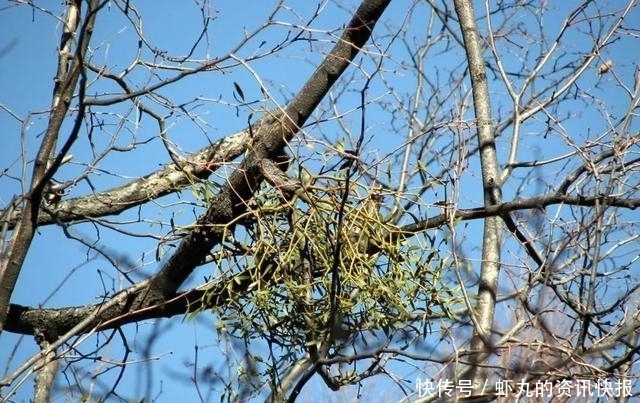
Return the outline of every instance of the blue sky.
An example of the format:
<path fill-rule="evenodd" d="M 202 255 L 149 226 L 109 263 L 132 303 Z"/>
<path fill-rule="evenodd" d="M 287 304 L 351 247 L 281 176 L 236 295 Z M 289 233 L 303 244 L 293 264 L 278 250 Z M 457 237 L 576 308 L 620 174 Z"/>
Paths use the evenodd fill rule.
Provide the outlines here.
<path fill-rule="evenodd" d="M 302 39 L 275 56 L 259 57 L 248 64 L 252 71 L 241 66 L 225 72 L 215 71 L 199 74 L 162 89 L 159 93 L 191 112 L 170 114 L 159 99 L 144 100 L 160 114 L 167 114 L 168 138 L 185 154 L 244 128 L 249 115 L 286 103 L 304 83 L 347 22 L 355 2 L 350 0 L 343 8 L 332 2 L 322 3 L 326 8 L 311 25 L 313 43 Z M 0 179 L 0 203 L 5 206 L 20 189 L 19 177 L 30 176 L 31 163 L 45 127 L 52 89 L 60 24 L 54 16 L 32 11 L 29 7 L 5 5 L 0 11 L 0 103 L 29 123 L 23 127 L 5 111 L 0 111 L 0 127 L 4 141 L 0 149 L 0 166 L 10 168 Z M 217 369 L 229 368 L 222 358 L 234 348 L 233 344 L 216 343 L 212 315 L 204 314 L 196 320 L 175 318 L 171 321 L 128 326 L 124 331 L 137 333 L 131 346 L 136 358 L 145 358 L 145 345 L 152 339 L 153 373 L 145 373 L 146 365 L 129 365 L 123 383 L 132 392 L 127 397 L 140 397 L 148 392 L 159 401 L 196 400 L 196 391 L 183 376 L 194 360 L 194 339 L 199 347 L 198 360 Z M 77 242 L 70 242 L 56 226 L 39 230 L 11 301 L 23 305 L 55 307 L 99 302 L 99 294 L 128 286 L 107 261 Z M 74 161 L 63 168 L 56 179 L 67 180 L 81 173 L 91 161 L 98 160 L 100 172 L 91 183 L 81 182 L 70 191 L 69 197 L 90 193 L 92 185 L 101 191 L 152 171 L 171 160 L 158 137 L 158 126 L 147 116 L 139 117 L 135 109 L 129 105 L 98 109 L 95 118 L 105 120 L 105 132 L 82 136 L 73 150 Z M 215 2 L 209 32 L 191 58 L 203 60 L 225 54 L 244 36 L 260 27 L 273 8 L 273 0 L 242 4 L 236 1 Z M 197 7 L 176 7 L 174 2 L 166 0 L 136 4 L 143 16 L 143 29 L 148 40 L 176 57 L 187 54 L 200 29 Z M 386 50 L 393 27 L 405 27 L 408 38 L 422 38 L 429 15 L 422 6 L 409 19 L 410 1 L 394 1 L 383 17 L 384 28 L 376 31 L 373 50 L 388 51 L 391 56 L 380 75 L 401 92 L 416 84 L 414 78 L 405 69 L 408 59 L 399 42 Z M 125 265 L 136 265 L 135 279 L 154 272 L 159 264 L 155 258 L 157 241 L 139 236 L 133 243 L 128 235 L 85 224 L 70 228 L 72 235 L 97 245 Z M 136 56 L 137 38 L 117 10 L 106 10 L 97 20 L 92 51 L 94 64 L 108 63 L 114 71 L 125 69 Z M 169 215 L 180 225 L 192 223 L 202 209 L 187 189 L 181 197 L 168 196 L 143 209 L 145 221 L 139 222 L 136 208 L 123 214 L 118 220 L 132 222 L 128 225 L 113 224 L 117 229 L 140 233 L 168 233 Z M 281 22 L 264 30 L 236 53 L 239 58 L 254 57 L 269 50 L 311 17 L 318 2 L 292 1 L 290 11 L 280 10 L 275 19 Z M 404 138 L 392 135 L 387 106 L 395 101 L 384 86 L 374 83 L 368 93 L 369 99 L 382 99 L 371 104 L 368 157 L 380 158 L 393 144 L 401 144 Z M 625 112 L 625 103 L 616 106 L 625 93 L 610 82 L 613 76 L 598 77 L 593 70 L 579 84 L 608 107 L 613 122 Z M 567 112 L 577 115 L 563 129 L 581 139 L 595 138 L 607 129 L 601 116 L 580 111 L 586 100 L 567 103 Z M 539 140 L 544 121 L 524 131 L 530 148 L 523 160 L 568 153 L 567 144 L 552 136 L 545 143 Z M 617 73 L 627 78 L 638 62 L 637 47 L 630 37 L 621 37 L 601 57 L 614 59 Z M 7 361 L 9 371 L 37 349 L 32 340 L 25 337 L 16 352 L 0 348 L 0 366 Z M 477 207 L 482 203 L 477 170 L 463 178 L 468 185 L 460 199 L 463 207 Z M 357 107 L 364 76 L 351 69 L 355 81 L 341 95 L 339 106 L 344 112 Z M 553 2 L 554 9 L 544 21 L 544 30 L 554 38 L 571 5 Z M 506 69 L 519 69 L 522 63 L 520 51 L 538 44 L 516 43 L 504 47 Z M 118 152 L 97 160 L 98 153 L 112 141 L 111 133 L 118 133 L 117 146 L 137 145 L 125 160 Z M 449 53 L 436 54 L 430 61 L 434 66 L 451 70 L 460 62 L 461 48 Z M 574 43 L 563 43 L 567 52 L 556 62 L 560 63 L 589 47 L 584 35 L 576 35 Z M 497 101 L 493 111 L 497 118 L 507 112 L 504 87 L 492 86 Z M 348 137 L 335 123 L 319 130 L 333 142 Z M 358 133 L 359 113 L 347 114 L 344 124 Z M 98 82 L 89 87 L 88 95 L 115 90 Z M 28 401 L 32 388 L 21 387 L 15 401 Z M 241 87 L 248 105 L 242 105 L 234 94 L 234 82 Z M 14 346 L 17 336 L 3 332 L 1 345 Z M 468 237 L 477 241 L 481 222 L 471 224 Z M 518 181 L 507 183 L 504 191 L 507 198 L 518 190 Z M 313 392 L 326 390 L 318 383 L 304 389 L 309 401 Z M 363 70 L 373 74 L 375 65 L 362 55 Z M 196 283 L 212 269 L 199 269 L 189 283 Z M 130 78 L 153 80 L 142 68 Z M 174 373 L 175 385 L 158 381 L 168 373 Z M 114 359 L 121 353 L 116 336 L 111 349 Z M 502 157 L 508 151 L 508 139 L 498 145 Z M 568 168 L 541 168 L 549 176 Z M 262 84 L 274 98 L 266 101 L 259 88 Z M 640 17 L 636 8 L 628 21 L 638 21 Z M 526 25 L 530 16 L 513 14 Z M 448 86 L 447 77 L 438 77 L 440 84 Z M 443 197 L 442 193 L 430 195 L 435 201 Z M 341 396 L 355 396 L 353 388 Z M 117 125 L 125 119 L 126 131 Z M 539 192 L 536 187 L 521 194 Z M 144 59 L 152 59 L 147 50 Z M 45 7 L 62 7 L 57 3 Z"/>

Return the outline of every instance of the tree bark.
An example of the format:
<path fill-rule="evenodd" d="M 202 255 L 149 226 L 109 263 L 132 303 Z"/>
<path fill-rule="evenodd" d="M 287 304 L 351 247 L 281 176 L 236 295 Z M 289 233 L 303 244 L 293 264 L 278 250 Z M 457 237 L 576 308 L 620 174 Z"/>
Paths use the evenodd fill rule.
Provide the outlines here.
<path fill-rule="evenodd" d="M 490 105 L 490 100 L 482 45 L 471 0 L 455 0 L 455 7 L 463 37 L 471 79 L 478 142 L 480 150 L 480 158 L 485 207 L 499 205 L 501 201 L 501 187 Z M 500 265 L 501 237 L 501 217 L 494 216 L 485 218 L 484 225 L 481 269 L 476 308 L 471 314 L 475 329 L 471 342 L 471 351 L 476 352 L 470 358 L 470 368 L 465 377 L 471 380 L 475 391 L 481 390 L 484 382 L 487 378 L 483 363 L 492 349 L 491 340 Z"/>

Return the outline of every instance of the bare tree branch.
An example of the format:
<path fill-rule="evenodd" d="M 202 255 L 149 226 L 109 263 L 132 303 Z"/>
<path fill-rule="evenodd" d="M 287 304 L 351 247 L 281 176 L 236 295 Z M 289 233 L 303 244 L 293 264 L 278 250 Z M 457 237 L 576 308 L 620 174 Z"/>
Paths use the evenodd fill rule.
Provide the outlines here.
<path fill-rule="evenodd" d="M 500 176 L 497 158 L 492 116 L 490 107 L 489 94 L 482 43 L 471 1 L 455 0 L 455 7 L 463 37 L 470 73 L 479 148 L 485 206 L 498 205 L 502 202 Z M 482 258 L 481 270 L 476 307 L 476 314 L 472 316 L 475 328 L 471 348 L 479 353 L 472 359 L 468 377 L 473 381 L 474 391 L 480 390 L 486 377 L 486 373 L 482 364 L 486 357 L 485 351 L 491 350 L 491 331 L 494 319 L 500 262 L 501 241 L 500 230 L 500 219 L 496 217 L 487 217 L 484 223 Z"/>
<path fill-rule="evenodd" d="M 105 3 L 100 4 L 99 0 L 92 0 L 88 5 L 84 20 L 80 20 L 82 1 L 76 1 L 71 3 L 64 21 L 65 28 L 60 49 L 61 53 L 53 96 L 53 102 L 48 126 L 35 161 L 29 193 L 22 201 L 23 213 L 17 228 L 15 228 L 7 251 L 1 251 L 0 268 L 0 334 L 4 326 L 9 307 L 9 302 L 30 245 L 37 227 L 37 219 L 45 187 L 61 163 L 66 153 L 78 136 L 82 114 L 77 117 L 75 125 L 60 154 L 54 159 L 60 128 L 70 107 L 75 89 L 83 74 L 83 63 L 86 51 L 90 41 L 97 12 Z M 77 49 L 71 53 L 73 35 L 78 35 Z M 81 85 L 80 112 L 82 112 L 84 85 Z"/>

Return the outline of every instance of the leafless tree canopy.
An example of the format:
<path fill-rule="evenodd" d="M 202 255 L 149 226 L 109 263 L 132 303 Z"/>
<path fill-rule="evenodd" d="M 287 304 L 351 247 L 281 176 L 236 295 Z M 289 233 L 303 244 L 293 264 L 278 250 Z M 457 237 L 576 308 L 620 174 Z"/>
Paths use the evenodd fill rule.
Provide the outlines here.
<path fill-rule="evenodd" d="M 12 1 L 0 5 L 0 16 L 10 29 L 0 41 L 0 119 L 4 151 L 0 151 L 0 362 L 0 401 L 270 401 L 452 401 L 473 397 L 477 401 L 632 401 L 639 393 L 640 230 L 637 210 L 640 202 L 640 70 L 638 63 L 640 8 L 635 0 L 599 2 L 411 0 L 212 2 L 151 2 L 122 0 Z"/>

